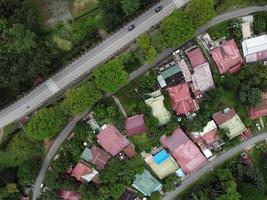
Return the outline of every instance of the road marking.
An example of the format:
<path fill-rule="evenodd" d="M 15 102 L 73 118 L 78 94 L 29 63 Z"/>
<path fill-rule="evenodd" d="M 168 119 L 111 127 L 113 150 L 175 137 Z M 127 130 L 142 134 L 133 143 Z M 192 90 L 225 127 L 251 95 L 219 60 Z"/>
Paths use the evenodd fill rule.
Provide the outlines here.
<path fill-rule="evenodd" d="M 173 0 L 174 4 L 178 7 L 176 8 L 180 8 L 185 5 L 185 4 L 184 0 Z"/>
<path fill-rule="evenodd" d="M 49 79 L 45 82 L 50 91 L 54 94 L 58 92 L 60 89 L 53 80 L 51 77 L 50 79 Z"/>

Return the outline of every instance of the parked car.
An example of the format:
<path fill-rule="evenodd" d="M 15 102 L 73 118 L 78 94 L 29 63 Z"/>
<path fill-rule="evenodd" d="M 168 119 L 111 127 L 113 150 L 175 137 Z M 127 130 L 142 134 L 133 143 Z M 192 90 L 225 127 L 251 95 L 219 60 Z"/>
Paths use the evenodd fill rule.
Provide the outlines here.
<path fill-rule="evenodd" d="M 162 4 L 161 6 L 158 6 L 155 10 L 156 13 L 161 11 L 163 8 Z"/>
<path fill-rule="evenodd" d="M 128 27 L 128 31 L 133 31 L 131 30 L 135 29 L 135 25 L 133 24 L 132 24 Z"/>

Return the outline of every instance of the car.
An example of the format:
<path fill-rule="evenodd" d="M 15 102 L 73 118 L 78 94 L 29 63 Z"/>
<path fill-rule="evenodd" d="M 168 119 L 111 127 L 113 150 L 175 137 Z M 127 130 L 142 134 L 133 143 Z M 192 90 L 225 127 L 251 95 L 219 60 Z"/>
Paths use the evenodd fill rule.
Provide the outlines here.
<path fill-rule="evenodd" d="M 133 31 L 131 30 L 135 29 L 135 25 L 133 24 L 132 24 L 128 27 L 128 31 Z"/>
<path fill-rule="evenodd" d="M 155 10 L 156 13 L 161 11 L 163 8 L 163 6 L 158 6 Z"/>

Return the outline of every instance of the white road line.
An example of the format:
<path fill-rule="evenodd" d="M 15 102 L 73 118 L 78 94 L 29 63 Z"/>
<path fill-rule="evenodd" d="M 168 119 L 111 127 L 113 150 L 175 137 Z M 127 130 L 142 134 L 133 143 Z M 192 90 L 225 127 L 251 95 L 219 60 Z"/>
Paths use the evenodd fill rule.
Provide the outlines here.
<path fill-rule="evenodd" d="M 50 91 L 54 94 L 58 92 L 60 89 L 55 83 L 51 77 L 50 79 L 49 79 L 45 82 Z"/>

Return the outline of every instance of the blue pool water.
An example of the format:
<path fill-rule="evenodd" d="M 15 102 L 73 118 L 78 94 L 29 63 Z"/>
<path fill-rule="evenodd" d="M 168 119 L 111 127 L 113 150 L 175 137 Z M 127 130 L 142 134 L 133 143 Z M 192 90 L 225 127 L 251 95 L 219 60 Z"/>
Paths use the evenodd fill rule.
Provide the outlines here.
<path fill-rule="evenodd" d="M 153 156 L 153 160 L 154 160 L 156 164 L 160 164 L 169 158 L 169 154 L 164 150 L 162 150 L 157 153 L 157 154 Z"/>

